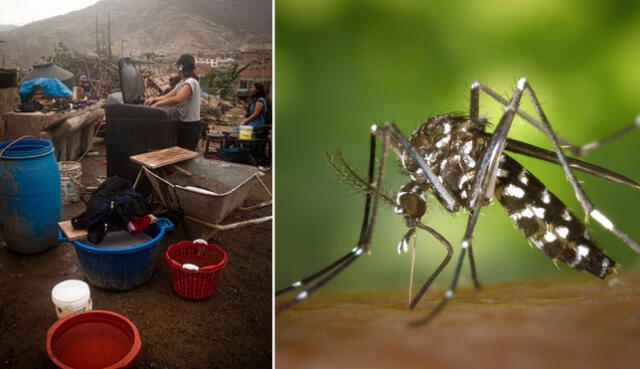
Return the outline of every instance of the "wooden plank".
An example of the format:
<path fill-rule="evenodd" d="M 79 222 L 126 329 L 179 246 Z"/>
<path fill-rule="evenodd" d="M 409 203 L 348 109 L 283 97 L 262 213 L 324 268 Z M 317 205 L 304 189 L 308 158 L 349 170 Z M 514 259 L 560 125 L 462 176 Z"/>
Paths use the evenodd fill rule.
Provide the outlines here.
<path fill-rule="evenodd" d="M 147 153 L 135 155 L 130 157 L 130 160 L 136 163 L 144 166 L 150 169 L 156 169 L 168 165 L 177 163 L 186 160 L 198 157 L 199 153 L 176 146 L 172 147 Z"/>
<path fill-rule="evenodd" d="M 71 219 L 66 221 L 63 221 L 58 223 L 59 228 L 61 229 L 64 235 L 68 238 L 69 242 L 83 239 L 87 237 L 87 230 L 82 230 L 74 229 L 71 223 Z M 157 223 L 157 218 L 153 215 L 148 215 L 152 218 L 150 224 Z"/>

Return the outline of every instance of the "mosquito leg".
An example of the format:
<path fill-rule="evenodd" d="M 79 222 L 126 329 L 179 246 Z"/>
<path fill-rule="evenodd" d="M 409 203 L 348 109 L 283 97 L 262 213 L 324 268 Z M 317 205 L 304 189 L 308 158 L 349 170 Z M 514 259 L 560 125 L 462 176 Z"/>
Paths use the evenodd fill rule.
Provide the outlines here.
<path fill-rule="evenodd" d="M 586 215 L 592 217 L 606 229 L 615 235 L 635 250 L 640 253 L 640 246 L 626 234 L 616 228 L 613 223 L 598 210 L 594 206 L 581 187 L 569 165 L 566 157 L 560 147 L 558 138 L 551 128 L 551 127 L 538 99 L 537 98 L 534 91 L 525 79 L 524 85 L 530 96 L 534 106 L 545 128 L 545 132 L 550 140 L 567 177 Z"/>
<path fill-rule="evenodd" d="M 474 288 L 477 290 L 481 290 L 482 286 L 477 276 L 477 273 L 475 260 L 473 254 L 473 249 L 469 243 L 468 253 L 471 271 L 471 274 L 472 280 L 474 284 Z"/>
<path fill-rule="evenodd" d="M 384 169 L 389 139 L 389 135 L 385 134 L 382 139 L 383 145 L 381 155 L 375 194 L 373 198 L 369 192 L 366 196 L 364 214 L 358 245 L 352 249 L 349 253 L 327 267 L 312 275 L 295 283 L 288 287 L 277 292 L 276 295 L 282 294 L 295 288 L 302 287 L 316 280 L 322 276 L 324 277 L 308 288 L 301 291 L 295 298 L 283 304 L 276 308 L 276 314 L 285 310 L 295 304 L 305 299 L 335 277 L 357 259 L 364 251 L 368 251 L 370 247 L 372 230 L 379 200 L 381 195 L 382 181 L 384 174 Z M 372 185 L 375 168 L 375 134 L 370 134 L 370 154 L 368 178 L 368 185 Z"/>
<path fill-rule="evenodd" d="M 481 207 L 479 202 L 477 202 L 473 212 L 469 218 L 464 238 L 461 245 L 461 251 L 457 262 L 452 281 L 449 288 L 440 302 L 427 316 L 418 320 L 412 321 L 409 324 L 410 327 L 415 327 L 426 324 L 434 318 L 446 305 L 450 299 L 454 296 L 459 278 L 461 269 L 466 255 L 466 252 L 471 243 L 471 238 L 479 213 Z M 414 300 L 421 295 L 419 293 Z"/>
<path fill-rule="evenodd" d="M 421 299 L 433 282 L 446 266 L 449 262 L 453 254 L 453 251 L 451 245 L 440 233 L 429 227 L 421 223 L 417 223 L 416 226 L 432 234 L 447 250 L 447 254 L 441 263 L 422 286 L 410 302 L 409 307 L 411 309 L 413 309 Z"/>
<path fill-rule="evenodd" d="M 359 257 L 363 253 L 363 248 L 357 246 L 346 256 L 348 256 L 342 264 L 341 264 L 325 277 L 309 288 L 302 291 L 293 299 L 277 307 L 275 313 L 277 314 L 289 308 L 293 305 L 307 298 L 311 294 L 317 290 L 336 276 L 345 269 Z"/>
<path fill-rule="evenodd" d="M 354 249 L 333 263 L 326 267 L 312 274 L 307 277 L 293 283 L 287 287 L 276 291 L 275 296 L 279 296 L 292 290 L 298 288 L 303 287 L 315 280 L 319 277 L 329 272 L 335 268 L 343 264 L 351 258 L 352 258 L 357 250 Z"/>
<path fill-rule="evenodd" d="M 621 130 L 605 138 L 588 143 L 584 145 L 580 148 L 579 156 L 584 156 L 588 153 L 599 148 L 628 134 L 631 133 L 640 128 L 640 116 L 638 116 L 634 122 Z"/>
<path fill-rule="evenodd" d="M 479 95 L 481 88 L 481 83 L 475 82 L 471 84 L 470 105 L 470 118 L 473 120 L 479 120 Z"/>
<path fill-rule="evenodd" d="M 640 128 L 640 116 L 638 116 L 634 122 L 617 132 L 603 139 L 591 142 L 581 146 L 574 144 L 563 138 L 558 136 L 557 137 L 560 144 L 567 147 L 569 151 L 578 156 L 581 157 L 594 150 Z M 516 113 L 547 135 L 548 132 L 542 123 L 538 122 L 535 118 L 523 111 L 519 110 Z M 506 106 L 507 106 L 509 101 L 488 87 L 480 84 L 480 89 L 486 93 L 497 101 Z"/>

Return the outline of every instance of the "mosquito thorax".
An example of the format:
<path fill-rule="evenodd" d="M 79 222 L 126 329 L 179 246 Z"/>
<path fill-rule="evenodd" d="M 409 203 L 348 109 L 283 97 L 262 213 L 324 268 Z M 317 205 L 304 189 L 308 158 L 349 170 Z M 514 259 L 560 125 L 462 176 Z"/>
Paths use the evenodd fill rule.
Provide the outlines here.
<path fill-rule="evenodd" d="M 463 116 L 452 114 L 436 115 L 419 127 L 410 138 L 410 144 L 426 162 L 438 178 L 453 197 L 456 203 L 454 211 L 458 211 L 461 206 L 470 209 L 469 199 L 477 163 L 479 162 L 487 141 L 476 132 L 484 130 L 485 120 L 474 120 Z M 409 173 L 413 181 L 417 183 L 425 190 L 431 192 L 444 204 L 432 187 L 420 174 L 421 170 L 412 159 L 405 156 L 403 160 L 403 166 Z"/>

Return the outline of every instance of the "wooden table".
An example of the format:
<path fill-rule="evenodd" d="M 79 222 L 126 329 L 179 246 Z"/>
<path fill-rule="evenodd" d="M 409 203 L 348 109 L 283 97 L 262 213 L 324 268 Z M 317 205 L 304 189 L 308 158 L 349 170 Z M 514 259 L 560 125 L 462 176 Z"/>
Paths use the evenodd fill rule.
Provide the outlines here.
<path fill-rule="evenodd" d="M 185 149 L 174 145 L 173 147 L 136 155 L 130 156 L 131 161 L 152 170 L 200 156 L 197 152 Z M 138 173 L 135 181 L 132 188 L 136 189 L 142 174 L 143 170 L 142 167 Z"/>

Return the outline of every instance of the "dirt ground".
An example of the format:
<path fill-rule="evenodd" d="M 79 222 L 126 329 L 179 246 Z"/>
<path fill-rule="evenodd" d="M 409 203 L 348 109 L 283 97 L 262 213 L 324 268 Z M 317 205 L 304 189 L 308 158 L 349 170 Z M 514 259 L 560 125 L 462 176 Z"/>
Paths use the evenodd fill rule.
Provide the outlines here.
<path fill-rule="evenodd" d="M 94 309 L 110 310 L 126 316 L 137 326 L 142 340 L 142 351 L 132 368 L 271 368 L 272 362 L 272 223 L 268 222 L 235 230 L 219 232 L 211 240 L 228 253 L 228 261 L 212 297 L 202 301 L 191 301 L 180 298 L 172 289 L 170 271 L 163 254 L 170 244 L 186 239 L 184 227 L 178 226 L 162 241 L 154 273 L 150 281 L 142 286 L 127 292 L 109 292 L 90 285 Z M 49 250 L 34 256 L 23 256 L 12 252 L 3 244 L 0 248 L 0 368 L 55 368 L 45 352 L 45 340 L 47 329 L 57 320 L 50 291 L 57 282 L 73 278 L 86 280 L 72 244 L 62 243 Z M 86 157 L 83 161 L 83 184 L 96 184 L 96 177 L 104 177 L 106 173 L 104 146 L 99 142 L 95 146 L 100 155 Z M 271 207 L 249 212 L 235 211 L 222 223 L 232 222 L 271 214 Z M 270 199 L 263 187 L 256 185 L 243 205 L 248 206 Z M 85 209 L 82 203 L 64 206 L 64 219 L 68 219 Z M 271 174 L 268 170 L 263 180 L 271 190 Z"/>

